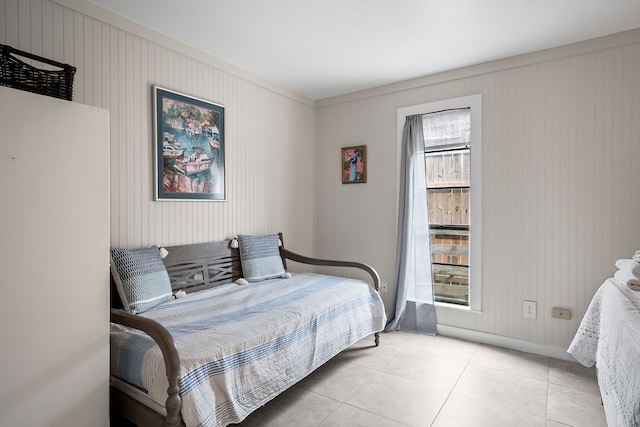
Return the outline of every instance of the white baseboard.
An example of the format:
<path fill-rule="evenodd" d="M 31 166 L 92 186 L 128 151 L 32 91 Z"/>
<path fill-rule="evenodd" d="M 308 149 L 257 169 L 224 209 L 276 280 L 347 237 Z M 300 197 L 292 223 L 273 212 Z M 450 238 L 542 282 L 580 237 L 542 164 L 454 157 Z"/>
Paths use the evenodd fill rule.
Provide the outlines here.
<path fill-rule="evenodd" d="M 479 343 L 502 347 L 534 354 L 575 362 L 577 363 L 573 357 L 565 351 L 566 349 L 534 343 L 514 338 L 502 336 L 446 325 L 437 324 L 437 334 Z"/>

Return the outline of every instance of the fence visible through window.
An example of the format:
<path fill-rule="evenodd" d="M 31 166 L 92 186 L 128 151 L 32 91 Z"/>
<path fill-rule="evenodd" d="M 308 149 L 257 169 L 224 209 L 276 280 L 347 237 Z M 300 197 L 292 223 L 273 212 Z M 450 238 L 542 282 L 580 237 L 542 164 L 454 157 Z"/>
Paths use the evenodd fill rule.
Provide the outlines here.
<path fill-rule="evenodd" d="M 469 305 L 470 271 L 470 166 L 471 152 L 470 129 L 470 110 L 465 108 L 426 114 L 422 117 L 425 137 L 425 159 L 427 187 L 427 200 L 430 228 L 431 259 L 434 284 L 434 295 L 436 301 L 465 305 Z"/>

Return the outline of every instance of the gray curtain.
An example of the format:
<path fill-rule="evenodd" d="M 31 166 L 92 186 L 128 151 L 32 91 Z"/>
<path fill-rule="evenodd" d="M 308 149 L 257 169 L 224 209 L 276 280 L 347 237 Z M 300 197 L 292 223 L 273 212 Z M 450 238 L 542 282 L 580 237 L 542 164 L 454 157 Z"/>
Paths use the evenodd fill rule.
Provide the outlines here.
<path fill-rule="evenodd" d="M 434 303 L 429 236 L 429 228 L 426 192 L 426 176 L 424 156 L 424 140 L 421 114 L 406 117 L 402 139 L 402 149 L 400 195 L 396 257 L 396 279 L 395 310 L 385 330 L 400 330 L 432 335 L 436 335 L 436 320 Z"/>

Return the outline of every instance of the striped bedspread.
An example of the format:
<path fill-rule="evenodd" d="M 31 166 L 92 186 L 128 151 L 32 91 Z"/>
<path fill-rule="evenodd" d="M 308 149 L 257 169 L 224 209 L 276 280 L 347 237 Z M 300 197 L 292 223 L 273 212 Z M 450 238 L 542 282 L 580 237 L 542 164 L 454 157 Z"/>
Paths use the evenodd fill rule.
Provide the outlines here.
<path fill-rule="evenodd" d="M 382 300 L 369 284 L 358 280 L 307 273 L 294 273 L 291 279 L 274 279 L 242 286 L 233 283 L 165 303 L 141 315 L 154 319 L 166 327 L 174 337 L 181 359 L 180 395 L 182 399 L 182 416 L 186 426 L 223 426 L 240 421 L 344 349 L 360 339 L 383 329 L 386 319 Z M 111 374 L 147 391 L 152 398 L 160 402 L 166 401 L 168 383 L 161 351 L 151 338 L 142 333 L 112 323 L 111 342 Z"/>

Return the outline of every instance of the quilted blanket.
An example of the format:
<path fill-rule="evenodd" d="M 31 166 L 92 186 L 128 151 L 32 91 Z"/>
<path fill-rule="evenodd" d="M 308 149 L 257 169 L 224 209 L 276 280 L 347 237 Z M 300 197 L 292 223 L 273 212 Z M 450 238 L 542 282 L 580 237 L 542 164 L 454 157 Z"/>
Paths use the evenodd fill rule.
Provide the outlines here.
<path fill-rule="evenodd" d="M 182 417 L 187 427 L 204 426 L 223 426 L 241 421 L 252 412 L 304 377 L 341 351 L 357 341 L 384 328 L 386 317 L 381 299 L 368 283 L 358 280 L 307 273 L 294 273 L 291 279 L 273 279 L 247 285 L 229 284 L 168 302 L 141 314 L 159 322 L 168 329 L 174 338 L 181 360 L 180 395 L 182 399 Z M 164 362 L 159 348 L 150 337 L 138 331 L 111 324 L 111 374 L 147 391 L 155 401 L 166 401 L 168 387 Z"/>
<path fill-rule="evenodd" d="M 640 292 L 631 290 L 625 285 L 613 279 L 608 279 L 603 283 L 594 296 L 574 338 L 567 351 L 579 362 L 587 367 L 596 366 L 598 373 L 598 382 L 602 391 L 611 396 L 616 406 L 618 423 L 618 427 L 640 427 L 640 374 L 638 368 L 640 357 Z"/>

